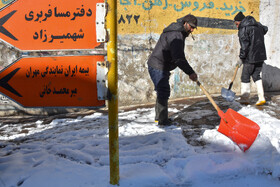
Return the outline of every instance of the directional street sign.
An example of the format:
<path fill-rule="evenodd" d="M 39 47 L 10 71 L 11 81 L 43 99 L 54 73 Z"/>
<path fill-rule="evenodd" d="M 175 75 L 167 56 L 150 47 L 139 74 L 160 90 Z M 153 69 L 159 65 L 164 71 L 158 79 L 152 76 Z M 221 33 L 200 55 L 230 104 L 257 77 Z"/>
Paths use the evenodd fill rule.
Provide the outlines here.
<path fill-rule="evenodd" d="M 0 92 L 25 107 L 99 107 L 105 105 L 105 100 L 98 100 L 98 95 L 97 64 L 104 63 L 104 56 L 65 56 L 63 57 L 52 57 L 30 58 L 22 58 L 0 72 Z"/>
<path fill-rule="evenodd" d="M 69 49 L 93 49 L 100 45 L 100 42 L 105 42 L 105 9 L 104 0 L 58 0 L 18 0 L 5 7 L 0 13 L 0 39 L 21 50 L 46 50 Z"/>

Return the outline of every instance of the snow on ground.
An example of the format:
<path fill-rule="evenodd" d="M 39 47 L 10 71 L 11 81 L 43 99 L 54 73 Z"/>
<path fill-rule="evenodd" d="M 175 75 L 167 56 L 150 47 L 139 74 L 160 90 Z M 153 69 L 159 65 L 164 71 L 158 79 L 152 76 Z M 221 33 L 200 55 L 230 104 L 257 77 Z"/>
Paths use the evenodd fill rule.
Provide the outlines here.
<path fill-rule="evenodd" d="M 259 135 L 254 143 L 245 154 L 230 139 L 219 133 L 216 129 L 206 130 L 200 138 L 208 141 L 209 145 L 205 147 L 193 146 L 187 143 L 179 126 L 162 127 L 156 126 L 153 120 L 154 116 L 154 109 L 148 108 L 119 113 L 119 152 L 120 174 L 120 187 L 158 187 L 193 186 L 197 187 L 206 186 L 250 186 L 254 187 L 263 186 L 275 187 L 280 185 L 280 121 L 266 113 L 248 105 L 237 112 L 254 121 L 261 127 Z M 109 174 L 109 157 L 108 118 L 107 114 L 97 113 L 91 115 L 74 119 L 57 119 L 48 124 L 37 121 L 36 125 L 26 124 L 12 124 L 0 126 L 0 131 L 5 135 L 0 137 L 0 187 L 10 187 L 14 186 L 29 187 L 47 187 L 51 186 L 60 187 L 109 187 Z M 19 131 L 24 126 L 25 131 Z"/>

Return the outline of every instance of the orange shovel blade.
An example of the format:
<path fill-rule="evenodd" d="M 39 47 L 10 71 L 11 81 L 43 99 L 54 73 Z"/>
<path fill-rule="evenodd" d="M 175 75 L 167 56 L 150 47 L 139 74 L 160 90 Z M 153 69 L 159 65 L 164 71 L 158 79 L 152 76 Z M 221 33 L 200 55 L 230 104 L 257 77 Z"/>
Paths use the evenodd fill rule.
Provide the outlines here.
<path fill-rule="evenodd" d="M 219 126 L 218 131 L 228 137 L 239 146 L 240 149 L 244 151 L 248 150 L 255 140 L 259 132 L 260 127 L 256 123 L 233 110 L 229 108 L 225 114 L 221 111 L 219 111 L 219 116 L 222 118 Z"/>

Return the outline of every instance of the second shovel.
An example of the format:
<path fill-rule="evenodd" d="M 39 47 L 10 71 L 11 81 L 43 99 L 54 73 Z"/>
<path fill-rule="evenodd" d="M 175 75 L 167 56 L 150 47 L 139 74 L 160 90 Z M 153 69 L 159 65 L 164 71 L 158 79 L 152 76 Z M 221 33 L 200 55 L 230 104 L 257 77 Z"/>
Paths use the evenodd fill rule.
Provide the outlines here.
<path fill-rule="evenodd" d="M 231 91 L 232 86 L 236 76 L 239 66 L 240 65 L 236 65 L 235 71 L 232 79 L 228 89 L 227 89 L 223 87 L 222 88 L 221 93 L 222 97 L 226 99 L 227 101 L 232 102 L 235 98 L 235 92 Z"/>

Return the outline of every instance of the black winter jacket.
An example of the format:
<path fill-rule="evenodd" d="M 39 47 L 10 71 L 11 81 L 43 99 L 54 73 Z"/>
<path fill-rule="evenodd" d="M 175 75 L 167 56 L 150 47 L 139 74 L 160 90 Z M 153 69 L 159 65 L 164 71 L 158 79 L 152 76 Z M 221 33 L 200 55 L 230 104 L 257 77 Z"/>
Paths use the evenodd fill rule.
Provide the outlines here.
<path fill-rule="evenodd" d="M 170 71 L 178 67 L 183 70 L 186 74 L 190 75 L 195 72 L 189 64 L 185 57 L 184 49 L 185 45 L 185 38 L 189 35 L 184 28 L 184 20 L 183 22 L 181 17 L 180 19 L 179 19 L 175 22 L 171 23 L 168 27 L 164 29 L 151 55 L 148 60 L 147 64 L 153 68 L 166 71 Z"/>
<path fill-rule="evenodd" d="M 238 29 L 239 29 L 238 34 L 240 44 L 241 48 L 240 49 L 240 53 L 239 57 L 243 60 L 243 63 L 255 63 L 262 62 L 267 59 L 265 46 L 264 39 L 264 35 L 268 32 L 268 28 L 260 23 L 259 23 L 251 16 L 246 16 L 241 22 Z"/>

